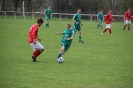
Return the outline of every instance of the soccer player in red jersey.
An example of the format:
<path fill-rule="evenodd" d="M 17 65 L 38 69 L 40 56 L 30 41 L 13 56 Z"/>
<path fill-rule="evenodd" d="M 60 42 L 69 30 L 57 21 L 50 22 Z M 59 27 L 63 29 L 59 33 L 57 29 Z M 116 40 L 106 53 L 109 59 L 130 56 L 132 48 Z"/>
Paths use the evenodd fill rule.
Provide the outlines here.
<path fill-rule="evenodd" d="M 126 11 L 124 16 L 126 21 L 126 25 L 125 23 L 123 30 L 125 30 L 125 29 L 128 24 L 128 30 L 130 30 L 131 18 L 131 13 L 129 8 L 128 11 Z"/>
<path fill-rule="evenodd" d="M 111 36 L 112 34 L 111 27 L 112 15 L 112 11 L 110 10 L 103 20 L 102 23 L 105 19 L 106 21 L 106 27 L 103 31 L 102 34 L 104 34 L 108 29 Z"/>
<path fill-rule="evenodd" d="M 35 24 L 30 28 L 29 35 L 29 42 L 33 50 L 34 50 L 32 58 L 34 63 L 35 61 L 36 63 L 36 57 L 40 55 L 44 50 L 44 47 L 39 43 L 41 40 L 38 36 L 38 27 L 40 27 L 42 25 L 43 21 L 43 19 L 41 18 L 39 18 L 36 23 L 37 24 Z"/>

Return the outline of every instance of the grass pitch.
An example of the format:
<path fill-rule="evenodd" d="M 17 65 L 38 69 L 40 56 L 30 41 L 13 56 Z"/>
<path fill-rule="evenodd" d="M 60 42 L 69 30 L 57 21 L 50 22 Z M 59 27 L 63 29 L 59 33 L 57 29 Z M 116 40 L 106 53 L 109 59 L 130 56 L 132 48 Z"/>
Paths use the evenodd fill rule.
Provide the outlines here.
<path fill-rule="evenodd" d="M 45 51 L 37 58 L 38 62 L 34 63 L 31 58 L 32 52 L 33 52 L 28 42 L 28 34 L 30 27 L 37 21 L 28 19 L 25 20 L 21 19 L 5 19 L 1 17 L 0 20 L 0 78 L 0 88 L 133 88 L 133 24 L 131 24 L 131 31 L 126 30 L 122 30 L 124 25 L 122 22 L 118 22 L 112 23 L 112 28 L 113 36 L 110 36 L 108 30 L 103 36 L 101 33 L 103 29 L 96 29 L 97 22 L 92 22 L 83 20 L 82 34 L 82 38 L 85 43 L 78 43 L 78 33 L 76 33 L 75 37 L 69 50 L 62 56 L 65 60 L 63 64 L 56 63 L 56 58 L 59 52 L 60 48 L 60 41 L 63 36 L 55 35 L 55 32 L 62 32 L 64 29 L 66 24 L 69 23 L 73 24 L 72 19 L 59 21 L 51 18 L 50 24 L 50 28 L 45 28 L 45 22 L 39 29 L 39 36 L 42 40 L 41 44 L 45 47 Z M 103 28 L 105 27 L 105 23 L 103 23 Z"/>

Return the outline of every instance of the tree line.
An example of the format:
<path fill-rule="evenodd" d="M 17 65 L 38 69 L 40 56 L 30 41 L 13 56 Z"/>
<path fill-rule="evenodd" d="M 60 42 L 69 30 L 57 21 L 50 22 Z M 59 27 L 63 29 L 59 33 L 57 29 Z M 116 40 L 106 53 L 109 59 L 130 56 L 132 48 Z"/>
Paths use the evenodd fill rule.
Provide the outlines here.
<path fill-rule="evenodd" d="M 48 5 L 51 5 L 53 11 L 58 12 L 71 12 L 77 10 L 77 8 L 81 8 L 82 10 L 83 11 L 91 13 L 95 13 L 101 10 L 101 9 L 105 11 L 108 11 L 109 9 L 113 10 L 113 12 L 119 13 L 119 12 L 127 10 L 129 7 L 132 11 L 133 7 L 133 0 L 4 0 L 0 0 L 0 10 L 3 11 L 7 11 L 11 10 L 16 11 L 22 11 L 22 2 L 24 1 L 25 3 L 25 11 L 29 12 L 34 11 L 41 11 L 47 8 Z"/>

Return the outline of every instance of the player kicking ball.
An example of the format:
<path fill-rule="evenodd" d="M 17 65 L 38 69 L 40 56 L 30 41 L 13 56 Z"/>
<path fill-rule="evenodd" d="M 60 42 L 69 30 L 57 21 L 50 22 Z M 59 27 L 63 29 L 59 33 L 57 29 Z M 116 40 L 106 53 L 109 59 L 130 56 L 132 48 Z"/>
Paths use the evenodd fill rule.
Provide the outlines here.
<path fill-rule="evenodd" d="M 67 24 L 66 26 L 66 30 L 65 28 L 64 32 L 61 33 L 57 32 L 54 34 L 59 35 L 63 35 L 61 42 L 61 49 L 57 57 L 57 62 L 61 62 L 62 61 L 58 59 L 70 48 L 72 41 L 74 37 L 74 31 L 71 27 L 71 24 Z"/>
<path fill-rule="evenodd" d="M 32 58 L 34 63 L 35 62 L 38 61 L 36 59 L 44 50 L 44 48 L 39 42 L 42 40 L 37 36 L 38 32 L 38 27 L 40 27 L 43 23 L 43 19 L 39 18 L 37 21 L 37 23 L 33 25 L 30 29 L 29 34 L 29 42 L 33 50 L 34 50 Z"/>
<path fill-rule="evenodd" d="M 109 12 L 105 17 L 102 22 L 105 20 L 106 20 L 106 27 L 103 31 L 102 34 L 104 34 L 108 29 L 110 34 L 110 35 L 114 35 L 112 34 L 111 25 L 111 21 L 115 21 L 116 20 L 112 19 L 112 11 L 110 10 Z"/>

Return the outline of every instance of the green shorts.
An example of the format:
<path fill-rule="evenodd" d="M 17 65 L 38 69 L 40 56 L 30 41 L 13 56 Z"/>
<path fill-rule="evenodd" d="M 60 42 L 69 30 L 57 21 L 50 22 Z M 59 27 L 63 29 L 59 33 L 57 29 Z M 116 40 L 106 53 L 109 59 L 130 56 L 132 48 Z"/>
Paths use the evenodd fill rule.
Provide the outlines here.
<path fill-rule="evenodd" d="M 98 19 L 99 23 L 101 23 L 103 21 L 100 19 Z"/>
<path fill-rule="evenodd" d="M 79 25 L 74 25 L 73 28 L 76 33 L 77 29 L 79 31 L 81 31 L 81 26 Z"/>
<path fill-rule="evenodd" d="M 65 52 L 70 48 L 71 44 L 66 44 L 63 42 L 61 42 L 61 46 L 64 46 L 65 47 L 64 52 Z"/>
<path fill-rule="evenodd" d="M 47 17 L 46 15 L 46 20 L 49 21 L 50 21 L 50 17 Z"/>

